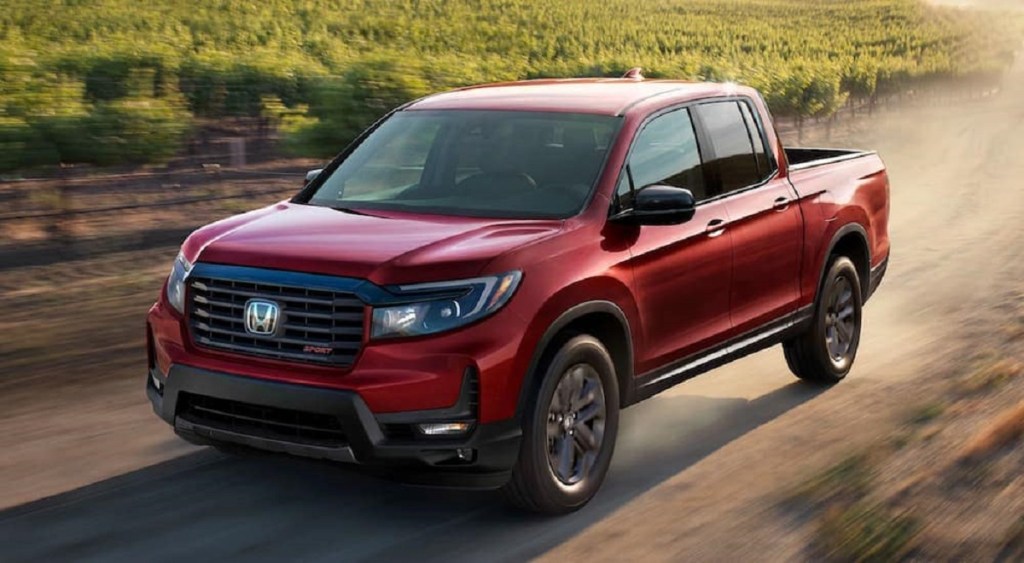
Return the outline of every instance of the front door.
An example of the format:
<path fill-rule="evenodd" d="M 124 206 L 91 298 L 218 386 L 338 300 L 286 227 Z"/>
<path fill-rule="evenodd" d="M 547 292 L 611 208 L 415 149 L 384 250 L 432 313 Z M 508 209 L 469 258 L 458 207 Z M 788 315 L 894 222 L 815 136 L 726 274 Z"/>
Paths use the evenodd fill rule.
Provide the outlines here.
<path fill-rule="evenodd" d="M 637 134 L 617 195 L 627 208 L 632 192 L 645 186 L 659 184 L 686 188 L 692 191 L 698 204 L 693 219 L 678 225 L 642 225 L 631 249 L 631 263 L 643 333 L 643 349 L 638 351 L 638 375 L 722 341 L 730 328 L 729 297 L 731 283 L 732 235 L 725 226 L 729 219 L 725 203 L 721 201 L 706 201 L 709 197 L 702 160 L 689 110 L 683 107 L 655 117 Z"/>

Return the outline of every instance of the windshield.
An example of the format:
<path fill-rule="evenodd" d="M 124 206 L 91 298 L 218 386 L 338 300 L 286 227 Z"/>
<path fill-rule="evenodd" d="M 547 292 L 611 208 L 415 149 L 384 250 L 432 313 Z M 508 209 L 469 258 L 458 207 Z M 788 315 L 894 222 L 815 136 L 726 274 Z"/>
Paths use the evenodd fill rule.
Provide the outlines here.
<path fill-rule="evenodd" d="M 308 198 L 309 204 L 358 210 L 398 210 L 453 215 L 520 218 L 566 218 L 579 212 L 587 201 L 602 166 L 605 155 L 620 124 L 620 118 L 596 115 L 510 111 L 444 111 L 399 111 L 373 131 L 351 154 L 331 167 L 315 183 L 315 190 Z"/>

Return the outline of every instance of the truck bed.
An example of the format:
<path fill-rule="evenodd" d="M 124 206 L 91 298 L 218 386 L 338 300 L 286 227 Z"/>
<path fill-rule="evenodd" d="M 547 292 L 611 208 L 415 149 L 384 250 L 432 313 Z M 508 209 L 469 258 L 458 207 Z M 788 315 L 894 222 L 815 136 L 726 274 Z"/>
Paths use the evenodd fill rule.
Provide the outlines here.
<path fill-rule="evenodd" d="M 789 164 L 790 170 L 799 170 L 869 155 L 874 151 L 866 151 L 845 149 L 792 147 L 783 149 Z"/>
<path fill-rule="evenodd" d="M 869 247 L 870 267 L 877 267 L 889 254 L 888 228 L 889 202 L 889 185 L 884 163 L 875 151 L 866 151 L 831 149 L 783 148 L 790 163 L 790 182 L 801 200 L 801 206 L 806 223 L 805 240 L 814 248 L 822 249 L 834 235 L 835 226 L 855 224 L 862 228 Z M 808 291 L 812 293 L 819 273 L 815 272 L 809 279 L 812 284 Z M 863 271 L 862 276 L 866 283 L 870 283 L 869 272 Z"/>

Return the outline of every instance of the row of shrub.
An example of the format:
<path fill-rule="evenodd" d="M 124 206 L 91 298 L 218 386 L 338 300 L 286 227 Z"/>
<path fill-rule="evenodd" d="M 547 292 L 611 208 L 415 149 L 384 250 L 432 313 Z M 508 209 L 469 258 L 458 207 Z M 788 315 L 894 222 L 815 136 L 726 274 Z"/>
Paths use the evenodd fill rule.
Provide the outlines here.
<path fill-rule="evenodd" d="M 5 170 L 57 164 L 63 162 L 95 164 L 101 166 L 120 164 L 140 164 L 168 159 L 177 152 L 189 126 L 188 113 L 161 100 L 145 99 L 124 99 L 96 105 L 88 114 L 35 116 L 26 119 L 8 117 L 0 118 L 0 170 Z"/>
<path fill-rule="evenodd" d="M 557 76 L 616 76 L 632 66 L 644 66 L 647 76 L 744 82 L 761 89 L 776 114 L 802 117 L 830 115 L 849 100 L 865 100 L 952 79 L 995 80 L 1012 61 L 1023 27 L 1006 16 L 931 8 L 916 0 L 647 0 L 641 6 L 631 0 L 562 0 L 287 0 L 60 0 L 53 2 L 14 2 L 0 12 L 0 171 L 62 162 L 104 164 L 159 162 L 179 150 L 195 119 L 263 118 L 284 130 L 289 146 L 300 154 L 323 156 L 332 153 L 389 108 L 426 93 L 479 82 Z"/>
<path fill-rule="evenodd" d="M 191 127 L 192 116 L 179 97 L 167 95 L 160 97 L 138 95 L 130 93 L 111 99 L 92 99 L 85 95 L 86 83 L 61 75 L 46 76 L 5 72 L 6 68 L 0 67 L 0 172 L 63 163 L 85 163 L 103 166 L 122 164 L 139 164 L 166 160 L 178 152 Z"/>

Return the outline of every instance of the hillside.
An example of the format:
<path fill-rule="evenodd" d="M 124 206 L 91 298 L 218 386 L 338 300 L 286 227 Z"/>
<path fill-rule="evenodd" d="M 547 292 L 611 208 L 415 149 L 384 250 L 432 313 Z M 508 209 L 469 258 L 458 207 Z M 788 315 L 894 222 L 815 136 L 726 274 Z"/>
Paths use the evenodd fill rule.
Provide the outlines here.
<path fill-rule="evenodd" d="M 289 132 L 300 152 L 330 152 L 391 105 L 432 91 L 476 82 L 547 76 L 615 75 L 632 66 L 644 66 L 648 76 L 739 81 L 761 88 L 776 113 L 798 116 L 828 116 L 849 99 L 865 100 L 954 78 L 993 81 L 1013 59 L 1021 28 L 1002 16 L 931 7 L 913 0 L 646 0 L 568 1 L 522 0 L 240 0 L 190 1 L 76 0 L 50 1 L 14 0 L 0 14 L 0 149 L 0 170 L 59 162 L 127 163 L 163 160 L 179 149 L 192 118 L 261 117 Z"/>

